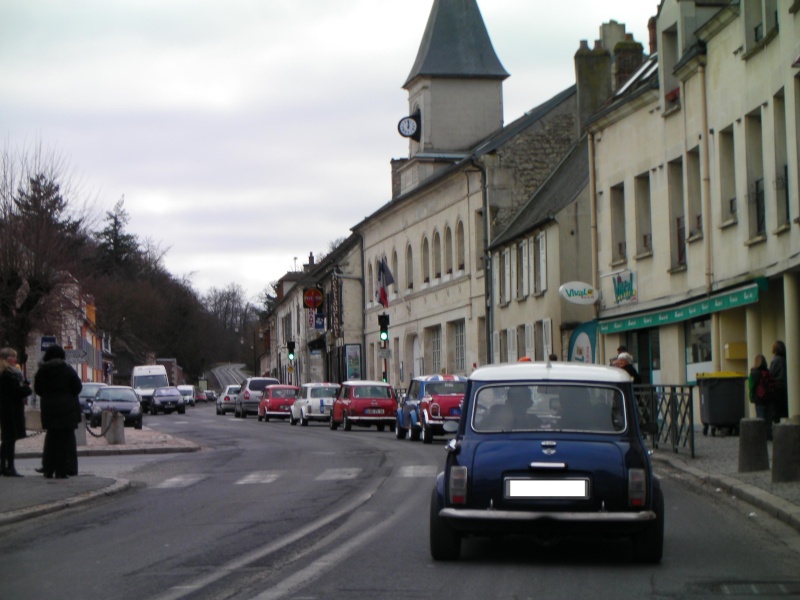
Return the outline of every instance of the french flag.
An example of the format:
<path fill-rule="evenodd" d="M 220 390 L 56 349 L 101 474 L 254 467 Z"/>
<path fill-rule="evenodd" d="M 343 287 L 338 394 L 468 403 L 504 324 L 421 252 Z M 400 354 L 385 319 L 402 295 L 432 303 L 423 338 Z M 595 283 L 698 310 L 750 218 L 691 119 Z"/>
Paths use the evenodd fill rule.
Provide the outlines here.
<path fill-rule="evenodd" d="M 388 308 L 388 297 L 387 288 L 395 282 L 391 272 L 386 262 L 386 258 L 384 256 L 378 264 L 377 275 L 377 284 L 378 288 L 375 293 L 376 299 L 384 308 Z"/>

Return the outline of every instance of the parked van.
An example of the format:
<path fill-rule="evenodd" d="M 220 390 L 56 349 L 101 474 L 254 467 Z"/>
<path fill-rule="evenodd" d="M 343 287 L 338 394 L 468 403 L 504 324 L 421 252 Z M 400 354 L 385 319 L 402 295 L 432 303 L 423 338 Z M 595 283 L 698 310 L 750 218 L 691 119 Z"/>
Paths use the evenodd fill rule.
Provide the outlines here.
<path fill-rule="evenodd" d="M 139 396 L 143 411 L 146 412 L 150 409 L 154 389 L 169 386 L 169 383 L 166 368 L 162 365 L 146 365 L 144 366 L 136 366 L 132 368 L 131 385 Z"/>

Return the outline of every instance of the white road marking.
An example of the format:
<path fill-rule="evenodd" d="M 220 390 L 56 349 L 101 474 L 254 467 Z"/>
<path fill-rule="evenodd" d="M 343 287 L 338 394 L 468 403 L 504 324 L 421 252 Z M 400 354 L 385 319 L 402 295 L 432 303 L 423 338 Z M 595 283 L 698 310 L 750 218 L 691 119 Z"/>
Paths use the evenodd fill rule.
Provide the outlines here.
<path fill-rule="evenodd" d="M 425 465 L 423 466 L 405 466 L 400 468 L 399 473 L 399 477 L 415 478 L 416 477 L 435 477 L 439 469 L 435 466 Z"/>
<path fill-rule="evenodd" d="M 255 472 L 250 474 L 235 482 L 236 485 L 255 484 L 266 484 L 274 482 L 279 477 L 282 475 L 282 471 L 268 471 L 266 472 Z"/>
<path fill-rule="evenodd" d="M 170 489 L 186 487 L 194 484 L 206 478 L 206 475 L 188 475 L 180 475 L 166 480 L 154 487 L 157 489 Z"/>
<path fill-rule="evenodd" d="M 362 469 L 358 468 L 340 468 L 336 469 L 327 469 L 315 479 L 318 481 L 342 480 L 355 479 L 361 473 Z"/>

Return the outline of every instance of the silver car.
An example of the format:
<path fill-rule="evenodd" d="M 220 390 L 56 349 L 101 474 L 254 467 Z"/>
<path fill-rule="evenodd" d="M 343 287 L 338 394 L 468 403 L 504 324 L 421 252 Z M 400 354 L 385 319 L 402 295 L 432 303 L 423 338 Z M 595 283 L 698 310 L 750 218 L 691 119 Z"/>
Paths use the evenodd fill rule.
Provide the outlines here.
<path fill-rule="evenodd" d="M 216 403 L 216 415 L 223 415 L 229 412 L 235 412 L 235 403 L 236 397 L 240 391 L 241 386 L 237 384 L 233 385 L 227 385 L 221 392 L 217 398 Z"/>
<path fill-rule="evenodd" d="M 246 418 L 248 414 L 258 415 L 258 410 L 263 391 L 266 386 L 280 383 L 276 378 L 268 377 L 251 377 L 246 379 L 242 382 L 240 392 L 237 394 L 234 407 L 234 416 L 237 418 Z"/>
<path fill-rule="evenodd" d="M 336 383 L 307 383 L 300 386 L 299 392 L 291 409 L 290 424 L 295 425 L 299 421 L 301 425 L 307 426 L 310 420 L 329 422 L 332 405 L 340 386 Z"/>

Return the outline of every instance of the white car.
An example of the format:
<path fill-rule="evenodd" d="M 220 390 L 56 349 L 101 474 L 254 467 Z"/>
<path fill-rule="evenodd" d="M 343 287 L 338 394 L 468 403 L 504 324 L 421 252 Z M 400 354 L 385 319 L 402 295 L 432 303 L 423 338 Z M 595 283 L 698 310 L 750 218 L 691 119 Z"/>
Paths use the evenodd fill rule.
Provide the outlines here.
<path fill-rule="evenodd" d="M 338 383 L 307 383 L 300 386 L 300 390 L 291 409 L 290 424 L 295 425 L 299 421 L 301 425 L 307 426 L 309 421 L 313 420 L 329 422 L 334 399 L 340 387 Z"/>
<path fill-rule="evenodd" d="M 193 385 L 178 385 L 177 388 L 184 400 L 185 406 L 195 406 L 196 402 L 195 399 L 195 390 Z"/>
<path fill-rule="evenodd" d="M 216 402 L 216 415 L 223 415 L 226 413 L 235 411 L 235 403 L 236 397 L 240 391 L 241 387 L 238 383 L 234 385 L 227 385 L 218 396 Z"/>

